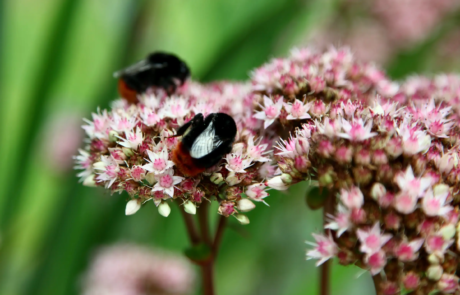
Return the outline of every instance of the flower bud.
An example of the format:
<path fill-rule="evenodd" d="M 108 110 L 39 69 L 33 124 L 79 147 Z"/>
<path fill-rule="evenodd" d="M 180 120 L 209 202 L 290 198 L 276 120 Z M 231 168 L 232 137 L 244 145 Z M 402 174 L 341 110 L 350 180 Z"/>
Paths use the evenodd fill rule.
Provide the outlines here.
<path fill-rule="evenodd" d="M 231 172 L 231 174 L 230 172 L 225 180 L 228 185 L 231 186 L 235 185 L 241 182 L 243 180 L 239 178 L 238 175 L 233 172 Z"/>
<path fill-rule="evenodd" d="M 411 271 L 404 275 L 402 282 L 404 286 L 404 288 L 408 290 L 412 290 L 416 289 L 419 285 L 420 281 L 420 277 L 415 273 Z"/>
<path fill-rule="evenodd" d="M 244 148 L 244 144 L 242 143 L 235 143 L 232 148 L 232 153 L 238 153 L 242 154 Z"/>
<path fill-rule="evenodd" d="M 375 150 L 372 156 L 372 162 L 377 165 L 381 165 L 386 164 L 388 163 L 388 159 L 386 154 L 383 150 L 379 149 L 380 150 Z"/>
<path fill-rule="evenodd" d="M 157 181 L 156 182 L 155 174 L 152 172 L 150 172 L 146 174 L 145 178 L 148 182 L 151 185 L 155 184 Z"/>
<path fill-rule="evenodd" d="M 255 208 L 255 204 L 248 199 L 244 198 L 246 199 L 240 199 L 237 203 L 237 209 L 243 212 L 247 212 L 252 210 Z"/>
<path fill-rule="evenodd" d="M 339 163 L 344 164 L 350 163 L 352 161 L 353 149 L 350 147 L 344 146 L 340 146 L 335 152 L 335 158 Z"/>
<path fill-rule="evenodd" d="M 184 211 L 190 214 L 195 215 L 196 213 L 196 205 L 190 201 L 186 201 L 184 204 Z"/>
<path fill-rule="evenodd" d="M 442 195 L 450 192 L 449 190 L 449 186 L 445 184 L 438 184 L 433 187 L 433 195 L 436 196 Z"/>
<path fill-rule="evenodd" d="M 84 182 L 83 180 L 83 185 L 90 187 L 96 187 L 95 176 L 96 175 L 92 174 L 85 178 Z"/>
<path fill-rule="evenodd" d="M 159 214 L 165 217 L 168 217 L 171 211 L 170 207 L 167 202 L 161 202 L 158 207 L 158 210 Z"/>
<path fill-rule="evenodd" d="M 234 215 L 237 220 L 242 224 L 245 225 L 250 223 L 249 219 L 246 215 L 240 214 L 236 214 Z"/>
<path fill-rule="evenodd" d="M 93 169 L 98 170 L 105 170 L 105 166 L 104 162 L 100 161 L 98 162 L 93 163 Z"/>
<path fill-rule="evenodd" d="M 292 183 L 292 176 L 290 174 L 284 173 L 281 175 L 281 179 L 283 183 L 288 184 Z"/>
<path fill-rule="evenodd" d="M 385 196 L 386 192 L 386 189 L 384 185 L 380 183 L 377 182 L 376 184 L 375 182 L 371 189 L 371 197 L 375 200 L 377 201 Z"/>
<path fill-rule="evenodd" d="M 296 140 L 295 144 L 295 148 L 298 155 L 301 155 L 308 154 L 310 146 L 310 145 L 307 139 L 303 137 L 298 137 Z"/>
<path fill-rule="evenodd" d="M 274 177 L 265 182 L 265 185 L 277 190 L 287 190 L 288 188 L 289 187 L 282 181 L 281 176 L 278 176 Z"/>
<path fill-rule="evenodd" d="M 436 265 L 442 262 L 442 261 L 439 256 L 433 253 L 428 256 L 428 259 L 427 259 L 430 264 L 435 265 Z"/>
<path fill-rule="evenodd" d="M 132 215 L 134 214 L 140 209 L 141 205 L 139 201 L 139 199 L 133 199 L 129 201 L 128 201 L 126 205 L 125 212 L 126 215 Z"/>
<path fill-rule="evenodd" d="M 134 153 L 132 150 L 132 149 L 124 147 L 122 148 L 124 155 L 125 153 L 125 156 L 130 157 L 135 154 Z"/>
<path fill-rule="evenodd" d="M 438 264 L 434 265 L 432 265 L 427 269 L 426 274 L 429 279 L 436 281 L 438 281 L 441 277 L 443 273 L 443 268 Z"/>
<path fill-rule="evenodd" d="M 235 204 L 231 201 L 222 201 L 219 206 L 218 211 L 219 214 L 224 216 L 227 217 L 231 215 L 235 212 L 234 206 Z"/>
<path fill-rule="evenodd" d="M 365 165 L 369 165 L 371 160 L 370 151 L 364 148 L 363 148 L 356 153 L 354 157 L 357 164 Z"/>
<path fill-rule="evenodd" d="M 113 130 L 112 129 L 109 133 L 109 141 L 112 142 L 116 142 L 118 139 L 118 132 L 117 132 Z"/>
<path fill-rule="evenodd" d="M 446 174 L 450 172 L 454 167 L 454 159 L 453 155 L 448 154 L 444 154 L 438 162 L 436 163 L 441 173 L 445 173 Z"/>
<path fill-rule="evenodd" d="M 439 232 L 442 236 L 445 241 L 447 241 L 451 239 L 455 236 L 456 232 L 456 229 L 454 225 L 452 224 L 446 224 L 448 225 L 444 225 L 439 231 Z"/>
<path fill-rule="evenodd" d="M 217 185 L 219 185 L 224 181 L 223 177 L 221 173 L 213 173 L 210 178 L 211 182 L 212 182 Z"/>

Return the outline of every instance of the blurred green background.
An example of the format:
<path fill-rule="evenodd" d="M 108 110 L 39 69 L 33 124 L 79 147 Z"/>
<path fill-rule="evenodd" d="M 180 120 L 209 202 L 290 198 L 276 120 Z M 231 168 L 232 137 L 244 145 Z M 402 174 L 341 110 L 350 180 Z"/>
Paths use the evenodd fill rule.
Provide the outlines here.
<path fill-rule="evenodd" d="M 415 72 L 424 73 L 459 70 L 460 64 L 458 55 L 460 44 L 458 7 L 445 0 L 435 22 L 415 38 L 394 37 L 382 12 L 369 4 L 380 1 L 334 0 L 277 1 L 253 0 L 165 0 L 149 1 L 115 0 L 0 0 L 1 25 L 0 71 L 0 295 L 36 294 L 41 295 L 79 294 L 81 278 L 88 266 L 93 252 L 100 246 L 123 241 L 155 246 L 181 252 L 188 244 L 181 217 L 176 207 L 168 219 L 162 218 L 151 203 L 129 218 L 124 215 L 126 195 L 110 196 L 101 189 L 82 187 L 75 175 L 70 157 L 82 143 L 81 117 L 89 118 L 98 106 L 105 109 L 117 95 L 112 72 L 142 58 L 148 53 L 158 49 L 174 52 L 187 61 L 195 79 L 202 81 L 221 79 L 247 79 L 249 71 L 272 57 L 286 55 L 291 47 L 298 45 L 350 44 L 357 52 L 357 57 L 365 60 L 371 56 L 383 63 L 389 75 L 399 79 Z M 312 240 L 310 232 L 321 231 L 321 211 L 311 211 L 305 204 L 306 185 L 298 185 L 285 194 L 273 192 L 268 200 L 270 207 L 261 205 L 248 215 L 252 222 L 241 231 L 233 219 L 225 234 L 217 268 L 217 294 L 318 294 L 318 273 L 313 261 L 305 261 L 306 240 Z M 332 294 L 373 294 L 370 277 L 357 268 L 334 265 L 332 277 Z M 412 24 L 418 29 L 425 17 L 415 17 Z M 378 27 L 375 31 L 361 32 L 369 23 Z"/>

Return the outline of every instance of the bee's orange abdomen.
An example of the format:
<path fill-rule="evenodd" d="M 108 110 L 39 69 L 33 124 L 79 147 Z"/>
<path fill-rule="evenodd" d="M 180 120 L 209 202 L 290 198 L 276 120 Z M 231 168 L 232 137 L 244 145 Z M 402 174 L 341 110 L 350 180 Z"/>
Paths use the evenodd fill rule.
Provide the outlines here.
<path fill-rule="evenodd" d="M 129 88 L 122 78 L 121 77 L 118 81 L 118 89 L 120 96 L 127 100 L 129 102 L 135 104 L 138 102 L 137 96 L 137 92 Z"/>
<path fill-rule="evenodd" d="M 189 177 L 193 177 L 205 171 L 206 169 L 202 167 L 198 167 L 194 162 L 188 150 L 184 146 L 180 141 L 175 148 L 172 153 L 172 160 L 176 166 L 184 175 Z"/>

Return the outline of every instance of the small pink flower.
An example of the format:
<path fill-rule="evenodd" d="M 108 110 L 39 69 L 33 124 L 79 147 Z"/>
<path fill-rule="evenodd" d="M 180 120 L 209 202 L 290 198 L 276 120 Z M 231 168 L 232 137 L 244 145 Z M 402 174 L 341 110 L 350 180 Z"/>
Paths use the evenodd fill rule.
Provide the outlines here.
<path fill-rule="evenodd" d="M 226 159 L 227 163 L 225 166 L 227 170 L 237 173 L 246 173 L 245 169 L 252 165 L 252 160 L 247 158 L 243 158 L 242 154 L 236 153 L 226 154 Z"/>
<path fill-rule="evenodd" d="M 431 184 L 431 180 L 430 177 L 415 178 L 411 165 L 406 170 L 406 172 L 398 174 L 395 178 L 395 180 L 401 190 L 406 192 L 410 195 L 417 197 L 421 197 L 426 190 Z"/>
<path fill-rule="evenodd" d="M 82 127 L 91 139 L 92 138 L 107 139 L 108 137 L 109 132 L 111 129 L 111 121 L 106 110 L 104 110 L 101 115 L 98 110 L 98 114 L 93 113 L 92 115 L 93 121 L 92 121 L 85 119 L 84 120 L 84 121 L 89 124 L 87 125 L 82 126 Z"/>
<path fill-rule="evenodd" d="M 75 169 L 82 169 L 83 171 L 78 173 L 77 176 L 80 177 L 80 181 L 84 181 L 86 178 L 92 174 L 92 164 L 89 153 L 83 150 L 79 149 L 79 155 L 73 157 L 75 158 L 76 164 Z"/>
<path fill-rule="evenodd" d="M 426 215 L 431 216 L 444 216 L 454 208 L 450 206 L 445 206 L 446 200 L 448 196 L 448 191 L 444 192 L 435 193 L 430 188 L 425 194 L 422 200 L 422 208 Z"/>
<path fill-rule="evenodd" d="M 166 170 L 174 166 L 174 163 L 169 160 L 168 152 L 164 146 L 163 149 L 157 153 L 147 150 L 150 159 L 150 163 L 143 166 L 144 169 L 157 175 L 164 173 Z"/>
<path fill-rule="evenodd" d="M 453 293 L 459 289 L 459 279 L 456 275 L 448 274 L 444 273 L 441 277 L 441 279 L 439 280 L 437 285 L 439 290 L 440 291 L 445 294 L 448 294 Z"/>
<path fill-rule="evenodd" d="M 143 180 L 145 178 L 145 174 L 146 174 L 144 169 L 140 166 L 133 166 L 130 171 L 131 176 L 134 180 L 139 182 Z"/>
<path fill-rule="evenodd" d="M 267 162 L 271 160 L 267 157 L 264 157 L 264 154 L 270 153 L 268 152 L 270 151 L 266 151 L 268 144 L 260 144 L 260 141 L 259 143 L 255 145 L 254 142 L 254 136 L 250 136 L 248 139 L 248 144 L 246 153 L 249 158 L 253 161 L 258 162 Z"/>
<path fill-rule="evenodd" d="M 326 135 L 328 138 L 332 139 L 337 136 L 338 136 L 341 130 L 341 125 L 339 120 L 330 120 L 328 117 L 324 118 L 324 119 L 322 123 L 319 121 L 315 121 L 315 123 L 317 127 L 319 133 L 322 134 Z"/>
<path fill-rule="evenodd" d="M 246 192 L 245 192 L 248 197 L 249 198 L 255 201 L 260 202 L 266 203 L 263 199 L 270 195 L 265 191 L 266 185 L 262 183 L 257 183 L 249 186 L 247 188 Z"/>
<path fill-rule="evenodd" d="M 280 98 L 275 104 L 272 99 L 266 96 L 264 96 L 264 103 L 263 110 L 261 111 L 256 113 L 253 117 L 265 121 L 264 126 L 265 129 L 269 126 L 279 117 L 281 109 L 283 106 L 283 99 Z"/>
<path fill-rule="evenodd" d="M 125 131 L 125 138 L 118 137 L 123 141 L 117 143 L 125 147 L 135 150 L 137 150 L 140 144 L 142 144 L 142 143 L 144 139 L 141 130 L 138 128 L 135 129 L 134 132 L 130 131 Z"/>
<path fill-rule="evenodd" d="M 387 261 L 386 256 L 384 251 L 380 250 L 376 252 L 367 253 L 364 258 L 364 261 L 369 268 L 372 275 L 375 275 L 381 272 L 381 271 L 384 267 L 385 266 Z"/>
<path fill-rule="evenodd" d="M 308 113 L 308 109 L 309 111 L 311 105 L 307 103 L 308 104 L 305 104 L 301 101 L 297 99 L 291 104 L 284 104 L 284 106 L 286 110 L 289 115 L 287 117 L 288 120 L 294 120 L 309 119 L 311 118 L 309 114 Z"/>
<path fill-rule="evenodd" d="M 458 160 L 456 155 L 452 154 L 443 154 L 439 159 L 435 159 L 435 163 L 441 173 L 445 173 L 446 174 L 448 173 L 454 168 L 455 164 Z"/>
<path fill-rule="evenodd" d="M 265 162 L 259 169 L 259 175 L 262 179 L 266 179 L 274 176 L 275 174 L 276 166 L 271 165 L 269 162 Z"/>
<path fill-rule="evenodd" d="M 164 173 L 160 175 L 157 176 L 157 182 L 153 188 L 152 190 L 153 192 L 158 191 L 162 191 L 166 194 L 170 196 L 172 198 L 174 195 L 174 189 L 175 185 L 179 183 L 185 178 L 181 177 L 172 175 L 174 174 L 173 169 L 169 169 Z"/>
<path fill-rule="evenodd" d="M 97 179 L 101 181 L 110 181 L 106 184 L 106 188 L 110 188 L 111 186 L 118 177 L 118 173 L 120 169 L 116 161 L 111 157 L 102 155 L 101 158 L 101 162 L 94 163 L 93 165 L 93 169 L 103 171 L 98 175 Z"/>
<path fill-rule="evenodd" d="M 447 249 L 452 245 L 454 241 L 451 239 L 445 241 L 442 235 L 431 235 L 426 238 L 425 247 L 426 251 L 430 254 L 434 254 L 439 257 L 444 257 L 444 255 Z"/>
<path fill-rule="evenodd" d="M 364 202 L 364 197 L 361 191 L 358 187 L 353 187 L 348 190 L 344 189 L 343 188 L 340 192 L 340 198 L 342 202 L 348 209 L 352 209 L 356 208 L 357 209 L 361 208 Z"/>
<path fill-rule="evenodd" d="M 315 99 L 317 100 L 315 100 L 311 102 L 310 113 L 314 116 L 318 118 L 320 118 L 324 115 L 326 114 L 326 113 L 329 109 L 329 105 L 327 105 L 321 100 Z"/>
<path fill-rule="evenodd" d="M 352 141 L 363 141 L 370 138 L 378 134 L 371 131 L 373 125 L 372 121 L 368 121 L 366 125 L 360 117 L 359 119 L 354 119 L 351 123 L 344 119 L 342 119 L 342 127 L 345 132 L 339 134 L 340 137 L 348 139 Z"/>
<path fill-rule="evenodd" d="M 284 141 L 286 140 L 280 139 L 280 140 L 275 148 L 279 150 L 280 151 L 276 153 L 276 155 L 294 159 L 298 154 L 297 155 L 296 143 L 296 139 L 291 136 L 288 140 Z"/>
<path fill-rule="evenodd" d="M 430 134 L 435 137 L 442 138 L 446 138 L 448 137 L 448 133 L 454 124 L 454 122 L 448 122 L 444 120 L 428 121 L 428 119 L 425 123 L 427 129 Z"/>
<path fill-rule="evenodd" d="M 357 235 L 359 239 L 361 244 L 360 251 L 364 253 L 370 254 L 378 252 L 382 247 L 384 245 L 391 239 L 392 235 L 390 234 L 381 234 L 380 229 L 380 224 L 378 221 L 371 229 L 365 230 L 357 229 Z"/>
<path fill-rule="evenodd" d="M 124 164 L 126 159 L 126 156 L 121 148 L 109 148 L 109 150 L 110 154 L 115 161 L 119 164 Z"/>
<path fill-rule="evenodd" d="M 169 98 L 166 102 L 164 108 L 163 108 L 165 117 L 176 118 L 180 121 L 181 124 L 182 120 L 190 111 L 187 106 L 187 103 L 185 99 L 181 97 L 172 97 L 174 98 Z"/>
<path fill-rule="evenodd" d="M 352 227 L 351 218 L 351 212 L 344 206 L 340 204 L 338 206 L 338 212 L 334 215 L 329 215 L 328 218 L 330 221 L 325 226 L 326 229 L 330 229 L 336 231 L 337 231 L 337 238 L 338 238 L 346 231 L 350 228 Z"/>
<path fill-rule="evenodd" d="M 142 119 L 142 123 L 150 127 L 155 126 L 159 121 L 161 119 L 157 112 L 154 111 L 146 108 L 143 111 L 140 115 Z"/>
<path fill-rule="evenodd" d="M 125 114 L 122 116 L 116 113 L 113 113 L 113 116 L 111 125 L 110 125 L 112 129 L 121 133 L 122 132 L 128 132 L 132 130 L 135 126 L 137 122 L 136 121 L 136 117 L 134 116 L 127 116 L 129 115 Z"/>
<path fill-rule="evenodd" d="M 405 214 L 409 214 L 415 211 L 415 210 L 417 206 L 418 197 L 413 194 L 412 194 L 407 191 L 403 191 L 399 193 L 398 193 L 395 198 L 393 202 L 394 208 L 399 212 Z"/>
<path fill-rule="evenodd" d="M 418 126 L 414 124 L 415 125 L 410 125 L 406 119 L 400 126 L 397 130 L 402 139 L 403 152 L 408 155 L 414 155 L 420 152 L 426 151 L 430 147 L 431 141 L 431 136 L 427 135 L 425 131 L 420 130 Z"/>
<path fill-rule="evenodd" d="M 401 242 L 395 251 L 394 250 L 395 255 L 399 260 L 404 262 L 413 261 L 418 258 L 418 252 L 424 242 L 424 239 L 417 239 L 410 242 L 406 242 L 406 241 Z"/>
<path fill-rule="evenodd" d="M 319 266 L 328 260 L 336 255 L 338 250 L 337 246 L 333 240 L 332 236 L 329 233 L 329 237 L 322 234 L 316 234 L 312 233 L 313 236 L 316 242 L 317 243 L 306 242 L 307 244 L 312 245 L 314 249 L 307 251 L 307 259 L 319 259 L 315 266 Z"/>

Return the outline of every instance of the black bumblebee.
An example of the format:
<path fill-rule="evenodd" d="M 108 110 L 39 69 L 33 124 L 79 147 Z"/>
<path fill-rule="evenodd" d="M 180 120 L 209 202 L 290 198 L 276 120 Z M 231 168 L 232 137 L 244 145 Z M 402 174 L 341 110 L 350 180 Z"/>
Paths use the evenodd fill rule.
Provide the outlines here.
<path fill-rule="evenodd" d="M 235 139 L 237 131 L 236 123 L 232 117 L 224 113 L 215 113 L 209 114 L 205 119 L 200 112 L 191 120 L 179 128 L 177 132 L 177 136 L 182 136 L 181 140 L 172 152 L 172 159 L 178 169 L 186 176 L 193 177 L 218 163 L 225 154 L 229 153 L 232 149 L 232 145 Z"/>
<path fill-rule="evenodd" d="M 173 54 L 161 52 L 155 52 L 148 55 L 146 59 L 142 60 L 137 63 L 115 73 L 114 74 L 114 78 L 119 78 L 118 85 L 118 90 L 121 96 L 132 103 L 137 103 L 137 95 L 144 93 L 151 87 L 159 87 L 164 89 L 169 94 L 174 93 L 177 87 L 182 85 L 190 75 L 190 71 L 186 63 Z"/>

